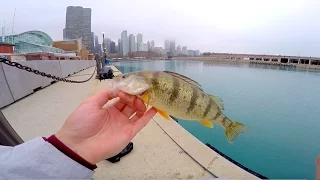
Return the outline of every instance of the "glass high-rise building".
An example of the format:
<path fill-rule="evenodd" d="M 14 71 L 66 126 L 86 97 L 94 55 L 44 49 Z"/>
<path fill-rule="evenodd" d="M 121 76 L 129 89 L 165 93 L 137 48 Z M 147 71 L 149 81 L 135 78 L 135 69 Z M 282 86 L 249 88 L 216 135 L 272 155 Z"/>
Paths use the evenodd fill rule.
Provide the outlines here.
<path fill-rule="evenodd" d="M 116 46 L 114 41 L 111 41 L 110 46 L 111 53 L 116 53 Z"/>
<path fill-rule="evenodd" d="M 122 45 L 121 38 L 119 38 L 118 41 L 118 54 L 120 55 L 124 54 L 122 52 Z"/>
<path fill-rule="evenodd" d="M 91 32 L 91 50 L 93 54 L 95 47 L 95 43 L 94 39 L 95 37 L 94 32 Z"/>
<path fill-rule="evenodd" d="M 175 44 L 175 42 L 174 41 L 170 41 L 170 53 L 173 55 L 174 54 L 176 49 Z"/>
<path fill-rule="evenodd" d="M 177 47 L 177 53 L 181 53 L 182 52 L 181 47 L 179 44 Z"/>
<path fill-rule="evenodd" d="M 136 52 L 137 50 L 136 46 L 137 47 L 136 39 L 135 41 L 135 36 L 132 34 L 130 34 L 129 37 L 129 52 Z"/>
<path fill-rule="evenodd" d="M 122 50 L 122 54 L 123 56 L 127 56 L 129 51 L 127 50 L 129 50 L 129 46 L 127 32 L 125 29 L 123 32 L 122 30 L 121 36 Z"/>
<path fill-rule="evenodd" d="M 67 7 L 66 16 L 66 22 L 65 27 L 63 30 L 63 36 L 64 40 L 73 39 L 78 39 L 82 37 L 83 44 L 85 44 L 88 50 L 92 52 L 93 52 L 92 45 L 93 41 L 91 31 L 91 8 L 84 8 L 80 6 L 69 6 Z"/>
<path fill-rule="evenodd" d="M 170 52 L 170 41 L 169 40 L 165 40 L 165 50 L 167 53 Z"/>
<path fill-rule="evenodd" d="M 187 46 L 183 46 L 182 48 L 182 52 L 184 55 L 188 55 Z"/>
<path fill-rule="evenodd" d="M 138 33 L 137 36 L 137 51 L 143 51 L 143 35 L 140 33 Z"/>

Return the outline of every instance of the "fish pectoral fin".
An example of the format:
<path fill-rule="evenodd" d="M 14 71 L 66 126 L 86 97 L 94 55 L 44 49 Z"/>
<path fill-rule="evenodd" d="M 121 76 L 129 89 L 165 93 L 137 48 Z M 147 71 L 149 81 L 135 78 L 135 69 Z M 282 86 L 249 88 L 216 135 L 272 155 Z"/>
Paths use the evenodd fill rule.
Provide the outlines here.
<path fill-rule="evenodd" d="M 157 109 L 157 112 L 163 117 L 167 120 L 171 120 L 169 115 L 165 112 L 161 110 Z"/>
<path fill-rule="evenodd" d="M 146 111 L 144 112 L 147 112 L 150 102 L 151 96 L 151 91 L 148 91 L 144 93 L 141 97 L 142 100 L 147 104 L 146 107 Z"/>
<path fill-rule="evenodd" d="M 214 127 L 212 123 L 212 122 L 205 120 L 200 120 L 199 122 L 203 125 L 207 127 L 212 128 Z"/>
<path fill-rule="evenodd" d="M 173 116 L 169 115 L 171 118 L 172 119 L 178 122 L 178 118 L 177 118 Z"/>

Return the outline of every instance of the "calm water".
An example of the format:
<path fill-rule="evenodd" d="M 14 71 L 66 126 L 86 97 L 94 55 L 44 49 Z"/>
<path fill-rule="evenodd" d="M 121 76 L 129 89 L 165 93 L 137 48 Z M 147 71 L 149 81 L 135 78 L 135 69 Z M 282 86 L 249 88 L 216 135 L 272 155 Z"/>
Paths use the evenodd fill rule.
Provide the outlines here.
<path fill-rule="evenodd" d="M 177 72 L 187 76 L 197 81 L 202 85 L 205 92 L 211 94 L 221 97 L 224 101 L 225 113 L 229 118 L 245 124 L 249 127 L 249 131 L 238 138 L 235 143 L 229 144 L 225 138 L 222 128 L 216 126 L 212 129 L 203 126 L 196 122 L 179 121 L 179 124 L 204 143 L 209 143 L 233 159 L 239 162 L 245 166 L 270 178 L 302 178 L 315 179 L 315 162 L 316 158 L 320 153 L 320 123 L 318 115 L 320 111 L 320 74 L 316 72 L 300 71 L 292 69 L 275 67 L 263 65 L 239 64 L 224 64 L 213 62 L 173 61 L 132 61 L 130 62 L 115 62 L 114 64 L 122 72 L 128 72 L 144 70 L 167 70 Z"/>

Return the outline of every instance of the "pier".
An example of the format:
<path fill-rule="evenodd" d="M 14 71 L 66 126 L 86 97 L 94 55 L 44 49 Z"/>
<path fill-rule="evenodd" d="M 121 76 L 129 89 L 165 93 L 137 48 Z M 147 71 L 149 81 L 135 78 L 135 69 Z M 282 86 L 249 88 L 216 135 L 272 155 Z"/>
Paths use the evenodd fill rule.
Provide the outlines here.
<path fill-rule="evenodd" d="M 203 53 L 202 56 L 186 57 L 174 57 L 171 59 L 178 60 L 194 60 L 223 61 L 227 61 L 240 62 L 258 64 L 263 64 L 279 66 L 287 66 L 299 68 L 303 68 L 320 70 L 320 57 L 314 57 L 296 56 L 292 56 L 272 55 L 268 55 L 246 54 L 240 54 L 218 53 Z"/>
<path fill-rule="evenodd" d="M 167 121 L 157 114 L 141 132 L 133 139 L 134 147 L 133 151 L 129 154 L 122 158 L 120 162 L 114 164 L 107 161 L 100 161 L 93 179 L 181 179 L 194 179 L 218 177 L 232 179 L 261 179 L 253 173 L 245 170 L 222 155 L 216 152 L 200 141 L 183 128 L 175 121 Z M 10 103 L 1 109 L 3 113 L 11 125 L 21 137 L 25 141 L 41 136 L 47 137 L 58 131 L 66 119 L 79 104 L 86 98 L 105 88 L 110 86 L 109 80 L 100 81 L 96 79 L 92 78 L 89 82 L 77 84 L 60 82 L 53 83 L 45 82 L 46 86 L 41 87 L 39 90 L 31 93 L 23 93 L 17 96 L 17 100 L 11 99 Z M 71 80 L 80 80 L 87 79 L 94 71 L 94 66 L 90 63 L 83 63 L 83 65 L 75 66 L 79 68 L 73 69 L 66 68 L 64 71 L 64 76 Z M 16 82 L 16 87 L 24 87 L 24 81 Z M 12 67 L 2 64 L 3 68 L 8 68 L 13 71 Z M 120 73 L 116 68 L 112 66 L 116 75 Z M 57 68 L 57 73 L 62 72 Z M 68 63 L 76 63 L 76 60 Z"/>

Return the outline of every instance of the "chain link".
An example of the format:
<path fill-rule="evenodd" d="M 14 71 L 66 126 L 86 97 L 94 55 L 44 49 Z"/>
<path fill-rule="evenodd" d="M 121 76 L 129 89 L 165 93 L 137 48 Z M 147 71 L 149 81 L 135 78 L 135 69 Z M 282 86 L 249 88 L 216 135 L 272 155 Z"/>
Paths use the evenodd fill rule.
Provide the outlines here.
<path fill-rule="evenodd" d="M 88 80 L 78 81 L 70 80 L 65 78 L 57 77 L 53 75 L 44 73 L 45 72 L 41 72 L 38 70 L 36 70 L 26 66 L 24 66 L 16 62 L 12 62 L 4 58 L 1 58 L 0 56 L 0 62 L 4 63 L 10 66 L 17 67 L 19 69 L 25 70 L 26 71 L 31 72 L 37 75 L 41 75 L 41 76 L 53 79 L 59 81 L 70 83 L 83 83 L 88 81 L 93 78 L 94 73 L 95 75 L 96 67 L 90 78 L 86 79 Z"/>

